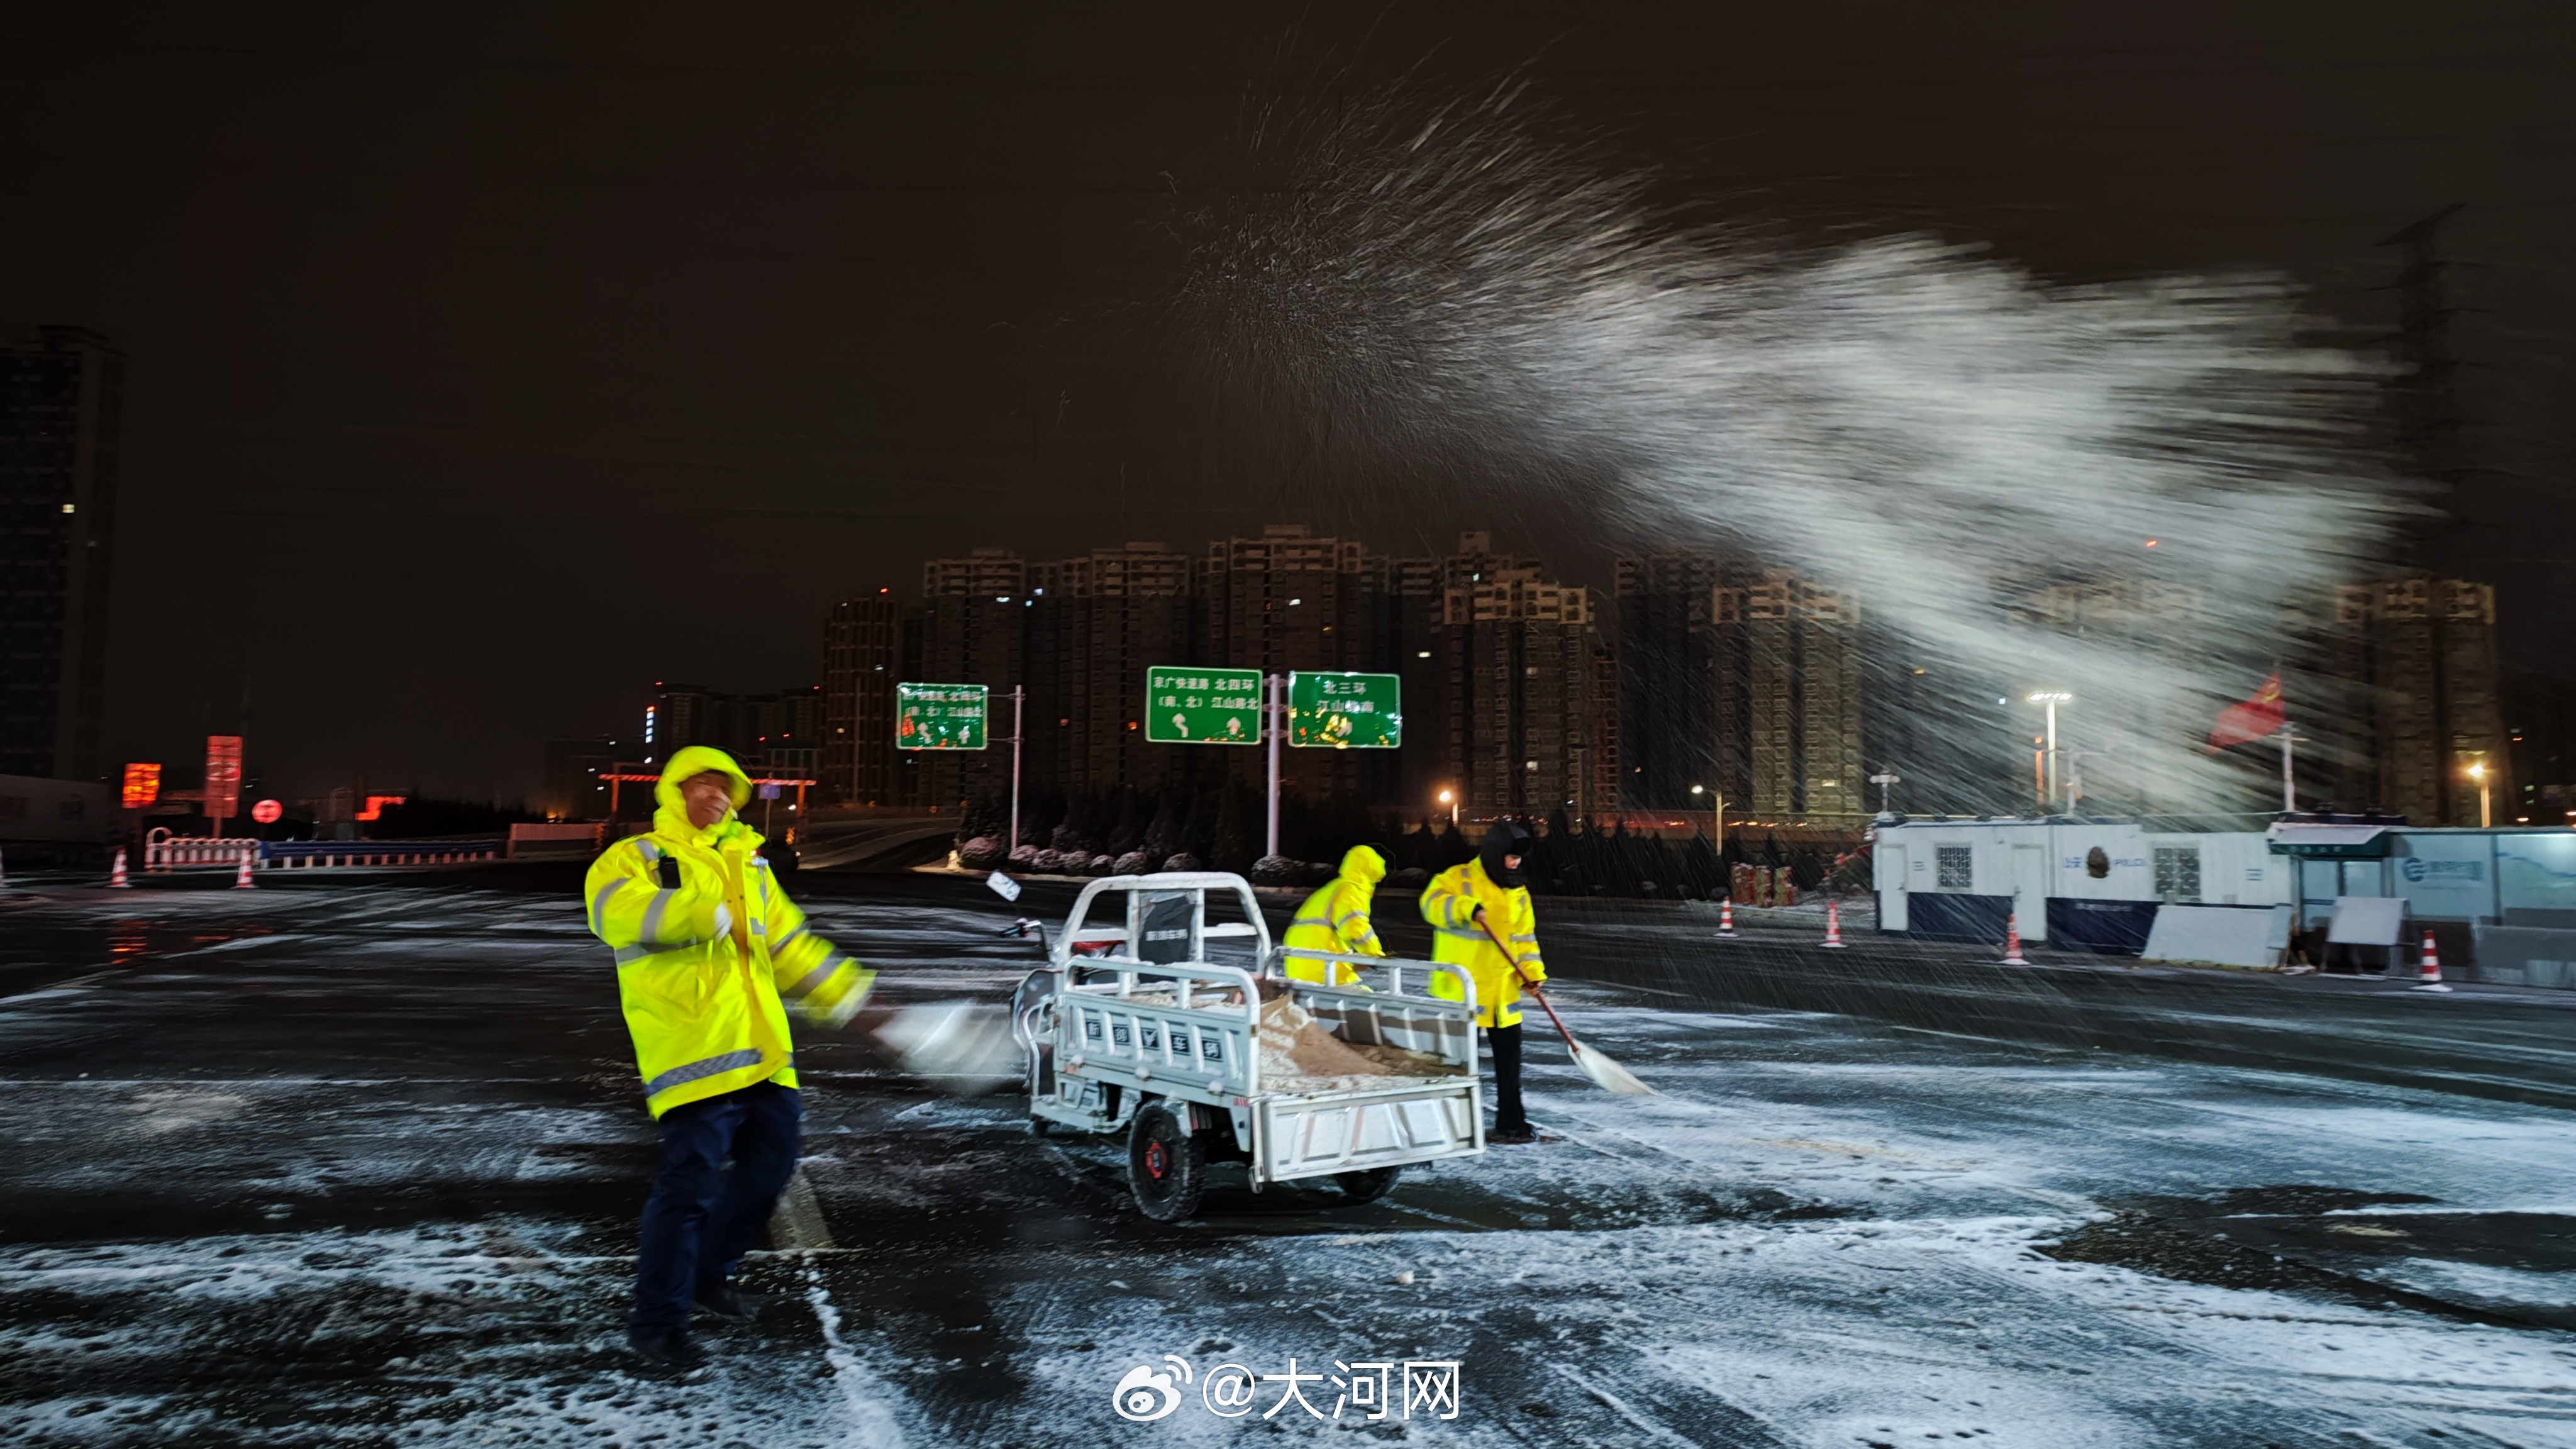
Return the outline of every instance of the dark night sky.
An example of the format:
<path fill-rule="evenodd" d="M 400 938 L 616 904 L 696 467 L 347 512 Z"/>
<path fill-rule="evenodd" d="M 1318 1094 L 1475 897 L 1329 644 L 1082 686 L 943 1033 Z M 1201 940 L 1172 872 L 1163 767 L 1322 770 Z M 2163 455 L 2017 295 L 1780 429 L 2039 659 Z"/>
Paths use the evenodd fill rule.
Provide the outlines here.
<path fill-rule="evenodd" d="M 2390 231 L 2450 202 L 2468 446 L 2490 472 L 2464 501 L 2469 561 L 2503 586 L 2516 666 L 2537 678 L 2569 676 L 2569 413 L 2572 48 L 2557 6 L 2182 3 L 2154 7 L 1678 6 L 941 7 L 907 18 L 877 8 L 419 11 L 66 8 L 0 26 L 0 320 L 83 323 L 112 335 L 132 359 L 107 755 L 183 762 L 250 699 L 250 752 L 272 791 L 299 794 L 347 777 L 477 795 L 532 787 L 543 737 L 625 727 L 658 676 L 761 689 L 819 679 L 819 616 L 834 595 L 886 583 L 914 590 L 921 556 L 999 543 L 1042 554 L 1148 537 L 1194 549 L 1209 536 L 1292 518 L 1408 551 L 1480 525 L 1574 580 L 1602 584 L 1619 540 L 1583 527 L 1584 501 L 1421 499 L 1383 481 L 1239 469 L 1182 398 L 1146 388 L 1133 339 L 1180 274 L 1190 218 L 1261 182 L 1246 139 L 1253 97 L 1308 111 L 1406 74 L 1427 93 L 1526 67 L 1563 127 L 1606 130 L 1622 159 L 1659 167 L 1676 201 L 1810 235 L 1929 229 L 2069 279 L 2256 264 L 2314 286 L 2318 306 L 2366 329 L 2392 319 Z"/>

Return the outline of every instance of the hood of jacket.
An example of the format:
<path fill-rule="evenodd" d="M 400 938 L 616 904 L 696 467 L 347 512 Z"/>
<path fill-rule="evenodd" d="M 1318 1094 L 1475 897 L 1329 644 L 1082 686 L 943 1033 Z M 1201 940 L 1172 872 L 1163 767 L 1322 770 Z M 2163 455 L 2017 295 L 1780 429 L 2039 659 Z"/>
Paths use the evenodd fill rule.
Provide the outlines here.
<path fill-rule="evenodd" d="M 1487 832 L 1480 848 L 1479 861 L 1488 879 L 1507 889 L 1519 889 L 1527 884 L 1522 870 L 1505 868 L 1505 856 L 1518 855 L 1526 862 L 1531 835 L 1525 828 L 1508 821 L 1497 821 Z"/>
<path fill-rule="evenodd" d="M 751 846 L 757 846 L 764 838 L 741 821 L 736 811 L 751 798 L 754 789 L 747 775 L 728 753 L 706 746 L 687 746 L 672 754 L 655 788 L 657 832 L 706 844 L 725 842 L 747 836 Z M 732 808 L 718 823 L 702 831 L 690 823 L 680 789 L 682 781 L 712 770 L 729 776 Z"/>
<path fill-rule="evenodd" d="M 1348 850 L 1342 859 L 1339 872 L 1340 876 L 1373 886 L 1382 881 L 1387 873 L 1386 860 L 1380 851 L 1368 845 L 1357 845 Z"/>

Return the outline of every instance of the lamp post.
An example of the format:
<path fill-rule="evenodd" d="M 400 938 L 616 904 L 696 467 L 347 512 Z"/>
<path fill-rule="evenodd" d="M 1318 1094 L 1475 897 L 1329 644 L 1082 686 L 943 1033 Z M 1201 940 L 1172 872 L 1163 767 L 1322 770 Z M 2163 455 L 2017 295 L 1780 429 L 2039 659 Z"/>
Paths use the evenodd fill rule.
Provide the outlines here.
<path fill-rule="evenodd" d="M 1454 790 L 1444 788 L 1438 793 L 1438 802 L 1449 807 L 1450 818 L 1453 829 L 1458 823 L 1458 806 Z"/>
<path fill-rule="evenodd" d="M 2491 828 L 2491 785 L 2485 764 L 2481 761 L 2469 765 L 2466 770 L 2469 777 L 2477 782 L 2480 792 L 2481 829 Z"/>
<path fill-rule="evenodd" d="M 1713 823 L 1714 829 L 1713 844 L 1721 860 L 1723 859 L 1725 798 L 1721 792 L 1709 792 L 1703 785 L 1695 784 L 1690 788 L 1693 796 L 1710 795 L 1713 801 Z"/>
<path fill-rule="evenodd" d="M 1881 814 L 1892 814 L 1892 785 L 1902 782 L 1901 777 L 1893 769 L 1869 775 L 1869 782 L 1880 786 L 1882 791 Z"/>
<path fill-rule="evenodd" d="M 2049 792 L 2061 781 L 2058 756 L 2057 705 L 2063 702 L 2071 702 L 2073 695 L 2062 691 L 2040 691 L 2028 695 L 2029 702 L 2043 704 L 2045 711 L 2045 763 L 2039 801 L 2042 812 L 2046 813 Z M 2071 813 L 2071 800 L 2067 808 Z"/>

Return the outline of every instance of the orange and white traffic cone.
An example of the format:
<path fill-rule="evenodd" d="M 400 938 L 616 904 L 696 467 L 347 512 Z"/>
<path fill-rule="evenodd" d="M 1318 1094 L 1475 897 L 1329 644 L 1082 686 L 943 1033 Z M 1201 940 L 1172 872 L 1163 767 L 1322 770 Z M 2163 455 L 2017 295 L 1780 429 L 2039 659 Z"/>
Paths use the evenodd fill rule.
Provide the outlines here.
<path fill-rule="evenodd" d="M 2000 964 L 2026 966 L 2030 964 L 2024 956 L 2021 939 L 2018 932 L 2016 915 L 2008 913 L 2007 926 L 2006 954 Z"/>
<path fill-rule="evenodd" d="M 1846 946 L 1841 938 L 1839 928 L 1838 901 L 1828 900 L 1828 909 L 1826 935 L 1821 947 L 1828 949 L 1842 949 Z"/>
<path fill-rule="evenodd" d="M 2428 927 L 2423 933 L 2418 983 L 2413 989 L 2421 991 L 2449 992 L 2453 989 L 2443 983 L 2433 932 Z"/>
<path fill-rule="evenodd" d="M 1731 897 L 1722 899 L 1721 908 L 1721 920 L 1717 935 L 1722 938 L 1732 938 L 1737 935 L 1733 922 Z"/>
<path fill-rule="evenodd" d="M 126 852 L 121 847 L 116 853 L 113 861 L 110 880 L 108 884 L 110 888 L 130 888 L 127 870 Z"/>
<path fill-rule="evenodd" d="M 253 877 L 253 853 L 246 852 L 240 856 L 238 870 L 234 888 L 239 889 L 255 888 Z"/>

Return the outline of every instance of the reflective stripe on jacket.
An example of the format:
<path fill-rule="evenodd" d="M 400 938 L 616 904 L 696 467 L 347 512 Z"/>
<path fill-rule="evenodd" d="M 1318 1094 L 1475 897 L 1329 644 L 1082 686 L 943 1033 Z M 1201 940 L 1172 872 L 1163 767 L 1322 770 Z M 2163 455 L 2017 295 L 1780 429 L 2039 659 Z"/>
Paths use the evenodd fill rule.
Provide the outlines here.
<path fill-rule="evenodd" d="M 787 1004 L 811 1019 L 838 1027 L 857 1010 L 874 976 L 810 928 L 805 914 L 788 899 L 757 850 L 764 838 L 732 814 L 704 831 L 689 825 L 678 782 L 713 769 L 733 777 L 736 807 L 751 794 L 748 777 L 721 751 L 691 746 L 674 754 L 657 787 L 655 830 L 614 844 L 595 861 L 584 883 L 589 929 L 614 950 L 622 1008 L 635 1048 L 649 1109 L 657 1118 L 675 1106 L 767 1081 L 795 1088 Z"/>
<path fill-rule="evenodd" d="M 1346 853 L 1336 878 L 1309 896 L 1297 911 L 1281 940 L 1284 947 L 1357 955 L 1381 956 L 1385 954 L 1370 920 L 1375 886 L 1385 875 L 1385 860 L 1373 847 L 1356 846 Z M 1285 973 L 1290 978 L 1318 982 L 1327 981 L 1326 964 L 1333 965 L 1329 980 L 1336 985 L 1355 985 L 1359 980 L 1357 969 L 1346 963 L 1329 963 L 1292 956 L 1286 958 Z"/>
<path fill-rule="evenodd" d="M 1515 1026 L 1522 1018 L 1517 1006 L 1522 995 L 1521 976 L 1513 970 L 1513 959 L 1533 983 L 1546 980 L 1546 972 L 1536 940 L 1533 903 L 1526 888 L 1506 888 L 1489 879 L 1479 861 L 1471 861 L 1435 876 L 1421 898 L 1422 915 L 1434 928 L 1433 961 L 1465 966 L 1474 980 L 1481 1026 Z M 1478 906 L 1513 949 L 1513 958 L 1506 958 L 1473 917 Z M 1435 974 L 1430 994 L 1454 1000 L 1463 998 L 1453 979 Z"/>

